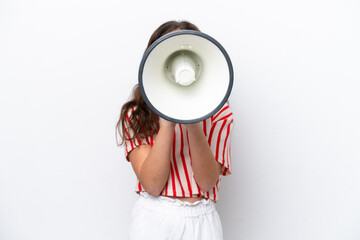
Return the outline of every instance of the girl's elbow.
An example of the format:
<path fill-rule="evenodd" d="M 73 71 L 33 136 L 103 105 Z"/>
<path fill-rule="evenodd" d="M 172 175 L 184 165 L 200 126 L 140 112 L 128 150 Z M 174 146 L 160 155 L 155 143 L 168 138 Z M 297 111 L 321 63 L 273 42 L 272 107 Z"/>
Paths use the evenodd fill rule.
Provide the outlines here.
<path fill-rule="evenodd" d="M 217 175 L 216 179 L 215 177 L 211 179 L 203 180 L 196 181 L 202 192 L 208 192 L 212 190 L 215 186 L 217 182 L 219 177 Z"/>
<path fill-rule="evenodd" d="M 204 184 L 206 185 L 202 184 L 204 185 L 199 186 L 202 192 L 209 192 L 210 191 L 214 188 L 215 184 L 214 185 L 210 184 Z"/>
<path fill-rule="evenodd" d="M 144 185 L 144 187 L 146 192 L 153 196 L 157 197 L 158 195 L 159 197 L 162 191 L 162 189 L 156 187 L 152 187 L 150 186 L 146 188 Z"/>
<path fill-rule="evenodd" d="M 153 196 L 157 197 L 158 195 L 159 197 L 161 192 L 160 191 L 152 190 L 148 191 L 148 189 L 146 192 Z"/>

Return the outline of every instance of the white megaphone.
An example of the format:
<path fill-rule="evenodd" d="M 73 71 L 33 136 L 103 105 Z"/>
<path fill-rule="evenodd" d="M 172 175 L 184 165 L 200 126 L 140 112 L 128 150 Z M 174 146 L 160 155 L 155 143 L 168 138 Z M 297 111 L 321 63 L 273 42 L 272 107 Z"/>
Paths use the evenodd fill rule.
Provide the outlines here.
<path fill-rule="evenodd" d="M 188 30 L 179 30 L 167 34 L 159 38 L 147 49 L 142 59 L 139 70 L 139 84 L 141 93 L 146 103 L 158 116 L 172 122 L 181 123 L 193 123 L 201 121 L 210 117 L 220 110 L 227 100 L 231 92 L 233 84 L 233 70 L 230 58 L 224 48 L 213 38 L 208 35 L 198 31 Z"/>

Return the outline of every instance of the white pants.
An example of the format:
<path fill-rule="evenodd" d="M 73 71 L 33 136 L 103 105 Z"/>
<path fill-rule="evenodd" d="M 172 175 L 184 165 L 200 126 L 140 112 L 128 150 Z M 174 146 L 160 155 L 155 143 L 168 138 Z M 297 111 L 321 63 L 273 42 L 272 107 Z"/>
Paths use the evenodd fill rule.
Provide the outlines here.
<path fill-rule="evenodd" d="M 215 207 L 215 203 L 211 200 L 205 199 L 198 201 L 194 203 L 184 202 L 177 199 L 173 199 L 163 196 L 155 197 L 145 192 L 141 192 L 139 198 L 135 204 L 132 212 L 131 219 L 130 232 L 129 236 L 131 240 L 176 240 L 196 240 L 200 239 L 205 240 L 222 240 L 222 228 L 220 219 Z"/>

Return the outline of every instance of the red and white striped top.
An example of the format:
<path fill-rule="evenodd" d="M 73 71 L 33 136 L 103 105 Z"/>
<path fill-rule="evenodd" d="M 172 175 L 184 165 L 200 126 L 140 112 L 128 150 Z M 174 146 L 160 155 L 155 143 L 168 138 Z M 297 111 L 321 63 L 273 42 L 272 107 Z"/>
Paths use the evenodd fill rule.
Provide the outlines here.
<path fill-rule="evenodd" d="M 168 196 L 187 197 L 196 197 L 203 196 L 216 202 L 218 200 L 219 186 L 221 179 L 221 174 L 213 189 L 207 192 L 201 191 L 194 178 L 191 162 L 191 157 L 189 145 L 188 135 L 186 127 L 181 124 L 176 124 L 174 132 L 174 136 L 172 146 L 169 178 L 163 190 L 160 195 Z M 223 170 L 222 175 L 225 176 L 231 174 L 231 133 L 233 125 L 233 114 L 228 105 L 227 102 L 218 112 L 208 119 L 203 121 L 203 130 L 216 160 L 223 165 Z M 126 153 L 126 158 L 129 162 L 128 155 L 135 147 L 145 144 L 149 144 L 152 146 L 156 139 L 156 135 L 145 139 L 140 139 L 138 138 L 134 141 L 129 140 L 125 141 Z M 146 191 L 138 179 L 135 189 L 135 191 Z M 130 129 L 124 133 L 129 137 L 131 134 Z M 133 111 L 132 109 L 127 116 L 127 120 L 129 121 L 129 116 Z"/>

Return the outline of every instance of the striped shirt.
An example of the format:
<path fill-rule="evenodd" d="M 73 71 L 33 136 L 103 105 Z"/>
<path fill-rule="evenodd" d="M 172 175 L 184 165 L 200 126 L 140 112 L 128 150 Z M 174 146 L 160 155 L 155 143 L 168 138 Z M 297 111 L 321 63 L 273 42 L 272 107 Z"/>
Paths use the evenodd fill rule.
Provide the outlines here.
<path fill-rule="evenodd" d="M 215 114 L 202 122 L 203 127 L 203 131 L 216 160 L 223 165 L 222 172 L 213 188 L 207 192 L 202 192 L 195 180 L 191 163 L 192 162 L 189 145 L 189 140 L 186 126 L 180 124 L 176 124 L 174 134 L 171 153 L 170 166 L 170 174 L 165 186 L 160 195 L 182 197 L 198 197 L 202 196 L 206 198 L 214 200 L 216 202 L 218 200 L 219 186 L 221 180 L 221 176 L 225 176 L 231 174 L 231 132 L 233 125 L 233 114 L 227 103 Z M 149 144 L 152 146 L 156 139 L 156 135 L 143 139 L 136 138 L 134 141 L 130 140 L 125 141 L 126 154 L 126 158 L 129 162 L 128 155 L 135 147 L 145 144 Z M 146 191 L 138 179 L 135 189 L 135 192 Z M 125 133 L 129 139 L 132 133 L 131 129 L 127 129 Z M 133 109 L 127 114 L 127 122 L 129 125 L 129 117 L 133 111 Z"/>

